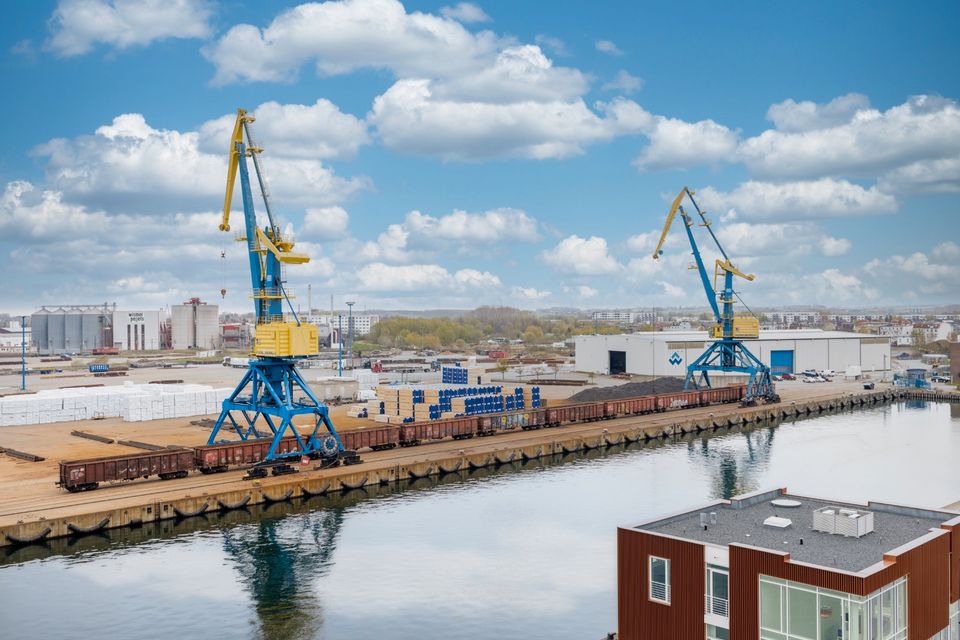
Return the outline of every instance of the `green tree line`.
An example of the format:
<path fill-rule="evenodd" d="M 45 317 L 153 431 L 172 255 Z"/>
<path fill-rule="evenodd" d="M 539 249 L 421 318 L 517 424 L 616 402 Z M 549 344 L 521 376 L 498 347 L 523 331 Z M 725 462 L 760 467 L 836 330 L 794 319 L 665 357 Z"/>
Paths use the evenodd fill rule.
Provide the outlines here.
<path fill-rule="evenodd" d="M 604 324 L 597 325 L 591 321 L 569 317 L 541 318 L 532 313 L 508 307 L 482 307 L 455 318 L 417 318 L 400 316 L 381 319 L 372 329 L 368 339 L 386 347 L 438 349 L 446 347 L 461 349 L 490 339 L 499 338 L 510 340 L 521 339 L 525 344 L 536 345 L 561 341 L 578 334 L 594 333 L 613 334 L 624 332 L 621 327 Z"/>

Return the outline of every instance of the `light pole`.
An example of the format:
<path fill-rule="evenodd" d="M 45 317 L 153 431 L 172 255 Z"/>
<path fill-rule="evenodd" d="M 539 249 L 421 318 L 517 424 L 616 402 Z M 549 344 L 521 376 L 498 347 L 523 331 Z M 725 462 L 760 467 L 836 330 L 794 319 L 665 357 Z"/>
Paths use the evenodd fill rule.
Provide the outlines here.
<path fill-rule="evenodd" d="M 348 307 L 348 323 L 349 345 L 349 361 L 351 372 L 354 368 L 353 351 L 353 333 L 352 306 L 356 303 L 353 301 L 347 301 L 346 304 Z"/>
<path fill-rule="evenodd" d="M 338 376 L 342 378 L 342 357 L 343 353 L 342 330 L 342 315 L 338 313 L 338 332 L 337 336 L 338 346 Z"/>
<path fill-rule="evenodd" d="M 25 373 L 25 316 L 21 316 L 21 390 L 26 392 Z"/>

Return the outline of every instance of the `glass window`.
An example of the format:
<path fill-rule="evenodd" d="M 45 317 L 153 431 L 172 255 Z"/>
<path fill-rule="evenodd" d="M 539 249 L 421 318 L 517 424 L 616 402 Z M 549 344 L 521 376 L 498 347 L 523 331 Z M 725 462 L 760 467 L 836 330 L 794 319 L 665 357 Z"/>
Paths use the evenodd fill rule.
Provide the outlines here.
<path fill-rule="evenodd" d="M 817 595 L 814 591 L 792 587 L 788 588 L 788 634 L 809 640 L 817 640 Z"/>
<path fill-rule="evenodd" d="M 819 603 L 820 640 L 839 640 L 843 638 L 842 627 L 843 621 L 842 600 L 834 596 L 819 594 Z"/>
<path fill-rule="evenodd" d="M 670 603 L 670 560 L 654 556 L 650 556 L 649 565 L 649 596 L 651 600 L 668 604 Z"/>
<path fill-rule="evenodd" d="M 706 634 L 707 640 L 729 640 L 729 632 L 727 629 L 708 624 L 706 626 Z"/>
<path fill-rule="evenodd" d="M 762 628 L 777 631 L 783 631 L 781 615 L 781 586 L 764 581 L 760 582 L 760 624 Z"/>
<path fill-rule="evenodd" d="M 901 582 L 896 585 L 896 606 L 897 610 L 896 621 L 896 630 L 905 629 L 907 625 L 906 585 L 906 582 Z M 960 636 L 958 636 L 956 640 L 960 640 Z"/>
<path fill-rule="evenodd" d="M 881 599 L 881 622 L 882 634 L 884 638 L 889 637 L 894 631 L 894 589 L 887 589 L 882 592 Z"/>

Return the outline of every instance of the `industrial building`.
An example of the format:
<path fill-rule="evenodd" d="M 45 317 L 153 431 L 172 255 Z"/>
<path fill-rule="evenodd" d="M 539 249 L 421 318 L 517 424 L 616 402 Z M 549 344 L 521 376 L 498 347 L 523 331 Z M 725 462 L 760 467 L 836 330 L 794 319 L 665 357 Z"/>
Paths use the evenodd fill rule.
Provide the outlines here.
<path fill-rule="evenodd" d="M 0 352 L 5 354 L 14 353 L 18 354 L 25 350 L 28 353 L 33 353 L 35 349 L 32 344 L 31 337 L 31 327 L 21 327 L 20 322 L 10 322 L 4 327 L 0 328 Z"/>
<path fill-rule="evenodd" d="M 114 310 L 112 321 L 113 329 L 112 333 L 113 347 L 126 351 L 136 351 L 157 350 L 161 348 L 160 335 L 160 310 L 128 311 Z"/>
<path fill-rule="evenodd" d="M 332 330 L 327 335 L 338 330 L 341 325 L 345 341 L 349 335 L 349 328 L 350 316 L 348 312 L 345 312 L 340 315 L 311 315 L 307 320 L 312 324 L 329 326 Z M 371 331 L 373 326 L 377 324 L 380 319 L 380 315 L 363 315 L 353 314 L 352 318 L 353 326 L 353 337 L 367 336 Z"/>
<path fill-rule="evenodd" d="M 183 304 L 171 306 L 171 341 L 173 349 L 214 349 L 218 347 L 219 337 L 219 307 L 202 301 L 198 298 L 193 298 Z"/>
<path fill-rule="evenodd" d="M 751 351 L 776 374 L 792 373 L 809 369 L 823 370 L 830 369 L 842 373 L 852 366 L 858 367 L 865 373 L 888 371 L 891 365 L 890 341 L 888 337 L 865 334 L 805 329 L 793 330 L 761 331 L 758 339 L 745 340 Z M 582 335 L 576 337 L 576 371 L 605 374 L 625 373 L 649 376 L 686 376 L 688 365 L 701 355 L 711 342 L 706 331 L 689 331 L 675 332 L 666 331 L 611 335 Z"/>
<path fill-rule="evenodd" d="M 53 307 L 44 307 L 31 315 L 32 343 L 42 355 L 86 352 L 112 345 L 112 330 L 113 314 L 117 306 L 105 304 L 99 305 L 70 305 Z"/>
<path fill-rule="evenodd" d="M 714 502 L 700 508 L 618 530 L 618 639 L 625 640 L 660 638 L 723 640 L 861 640 L 960 639 L 960 516 L 956 513 L 881 503 L 856 504 L 791 495 L 779 489 Z"/>

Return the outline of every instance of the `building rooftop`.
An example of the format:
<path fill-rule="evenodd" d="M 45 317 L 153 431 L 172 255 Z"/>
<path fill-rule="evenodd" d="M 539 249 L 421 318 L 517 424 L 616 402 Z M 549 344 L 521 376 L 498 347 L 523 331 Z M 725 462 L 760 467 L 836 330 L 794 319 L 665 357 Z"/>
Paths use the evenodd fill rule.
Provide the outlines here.
<path fill-rule="evenodd" d="M 735 498 L 731 501 L 722 501 L 702 508 L 639 525 L 634 529 L 720 546 L 736 543 L 790 554 L 792 560 L 850 572 L 859 572 L 882 560 L 884 554 L 924 535 L 941 524 L 959 516 L 955 513 L 877 503 L 858 504 L 792 495 L 776 490 Z M 813 515 L 815 510 L 830 506 L 873 513 L 873 531 L 857 538 L 813 530 Z M 791 523 L 786 529 L 763 523 L 770 516 L 789 519 Z M 799 501 L 799 506 L 786 507 L 773 505 L 772 500 Z M 708 514 L 706 531 L 701 524 L 700 513 Z M 717 514 L 717 524 L 709 524 L 711 511 Z"/>
<path fill-rule="evenodd" d="M 817 329 L 768 330 L 761 329 L 759 340 L 800 340 L 850 338 L 862 339 L 867 338 L 890 338 L 890 336 L 854 332 L 834 331 L 828 331 Z M 644 339 L 650 338 L 661 341 L 704 341 L 711 339 L 706 331 L 694 330 L 683 330 L 673 331 L 636 332 L 619 335 Z M 603 335 L 600 337 L 618 337 L 609 335 Z M 586 335 L 582 337 L 597 337 Z M 748 344 L 753 340 L 747 339 Z"/>

